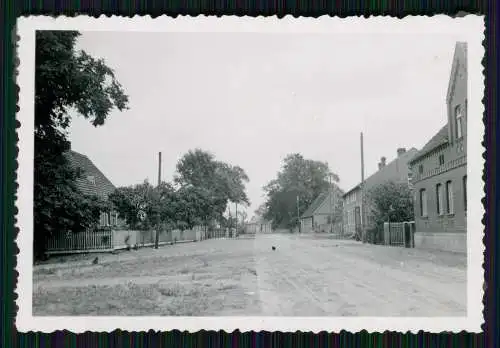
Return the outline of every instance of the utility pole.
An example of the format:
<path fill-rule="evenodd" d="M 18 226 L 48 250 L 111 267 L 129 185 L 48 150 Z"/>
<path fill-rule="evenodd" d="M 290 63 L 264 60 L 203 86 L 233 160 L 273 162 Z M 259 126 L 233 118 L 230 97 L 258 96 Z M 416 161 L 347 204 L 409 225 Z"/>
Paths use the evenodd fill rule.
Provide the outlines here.
<path fill-rule="evenodd" d="M 226 230 L 226 237 L 229 237 L 229 235 L 231 231 L 233 223 L 232 218 L 230 206 L 230 202 L 229 201 L 228 208 L 228 217 L 229 215 L 228 222 L 228 230 Z"/>
<path fill-rule="evenodd" d="M 236 237 L 238 225 L 238 205 L 236 201 L 235 206 L 235 212 L 236 216 L 235 214 L 236 219 L 235 222 L 235 233 L 234 237 Z"/>
<path fill-rule="evenodd" d="M 157 189 L 158 193 L 157 197 L 158 201 L 158 205 L 157 209 L 161 208 L 160 207 L 160 194 L 161 174 L 161 152 L 159 152 L 158 157 L 159 162 L 158 163 L 158 184 Z M 155 249 L 158 249 L 159 242 L 160 226 L 160 213 L 161 212 L 157 211 L 157 224 L 155 240 Z"/>
<path fill-rule="evenodd" d="M 301 224 L 300 217 L 299 200 L 299 195 L 297 195 L 297 212 L 298 230 L 300 234 L 301 232 Z"/>
<path fill-rule="evenodd" d="M 330 233 L 333 233 L 333 206 L 332 202 L 333 196 L 333 192 L 332 179 L 333 173 L 330 173 L 328 174 L 329 178 L 329 195 L 330 213 Z"/>
<path fill-rule="evenodd" d="M 361 160 L 361 220 L 362 238 L 362 242 L 365 243 L 366 242 L 365 221 L 365 190 L 364 169 L 364 149 L 363 136 L 363 132 L 361 132 L 360 134 L 360 138 Z"/>

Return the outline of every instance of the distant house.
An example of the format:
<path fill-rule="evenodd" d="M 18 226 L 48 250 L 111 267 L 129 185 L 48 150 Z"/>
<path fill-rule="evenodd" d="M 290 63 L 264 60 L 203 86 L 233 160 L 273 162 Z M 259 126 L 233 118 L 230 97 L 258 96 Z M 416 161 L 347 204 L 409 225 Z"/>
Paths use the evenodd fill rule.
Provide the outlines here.
<path fill-rule="evenodd" d="M 446 100 L 447 106 L 447 124 L 440 129 L 411 161 L 412 176 L 415 198 L 415 221 L 416 225 L 415 246 L 419 247 L 462 252 L 466 252 L 467 199 L 467 43 L 456 43 Z"/>
<path fill-rule="evenodd" d="M 65 154 L 69 162 L 69 163 L 74 169 L 79 170 L 81 175 L 76 180 L 76 186 L 81 192 L 87 195 L 95 195 L 107 201 L 108 197 L 116 188 L 111 182 L 97 167 L 87 156 L 74 151 L 70 151 Z M 121 225 L 124 223 L 119 218 L 117 212 L 102 212 L 99 221 L 99 227 L 108 227 Z"/>
<path fill-rule="evenodd" d="M 364 189 L 365 195 L 365 228 L 368 229 L 372 227 L 374 223 L 371 208 L 372 204 L 369 198 L 368 192 L 375 187 L 388 182 L 401 183 L 407 183 L 410 171 L 409 166 L 409 161 L 418 153 L 417 149 L 413 148 L 406 150 L 404 147 L 397 149 L 397 157 L 388 164 L 386 162 L 386 158 L 382 157 L 378 165 L 378 171 L 365 179 L 365 185 Z M 357 232 L 360 236 L 363 222 L 361 213 L 362 207 L 362 200 L 361 183 L 345 193 L 343 197 L 344 201 L 343 217 L 344 225 L 344 234 L 351 235 Z"/>
<path fill-rule="evenodd" d="M 313 201 L 307 209 L 301 216 L 300 227 L 301 233 L 322 232 L 331 232 L 332 227 L 330 219 L 334 214 L 337 208 L 342 202 L 343 191 L 335 185 L 333 191 L 320 193 Z"/>
<path fill-rule="evenodd" d="M 245 233 L 249 234 L 266 233 L 270 233 L 272 230 L 271 224 L 270 222 L 256 216 L 253 216 L 248 223 L 246 223 L 245 229 Z"/>

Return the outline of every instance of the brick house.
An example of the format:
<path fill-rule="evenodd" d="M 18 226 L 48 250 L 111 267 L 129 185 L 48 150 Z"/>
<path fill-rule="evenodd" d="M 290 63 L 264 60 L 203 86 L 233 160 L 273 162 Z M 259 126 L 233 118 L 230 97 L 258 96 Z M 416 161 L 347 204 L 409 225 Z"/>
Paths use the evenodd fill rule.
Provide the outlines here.
<path fill-rule="evenodd" d="M 410 160 L 417 154 L 418 150 L 414 148 L 407 150 L 404 148 L 397 148 L 397 157 L 389 163 L 386 163 L 386 158 L 383 156 L 378 164 L 378 171 L 365 179 L 365 217 L 366 215 L 365 228 L 368 229 L 373 228 L 373 215 L 370 208 L 371 204 L 368 193 L 372 189 L 377 186 L 387 182 L 402 183 L 407 183 L 410 170 L 409 165 Z M 344 203 L 343 216 L 344 226 L 344 233 L 351 236 L 357 232 L 361 237 L 362 221 L 362 213 L 361 215 L 362 204 L 361 183 L 345 193 L 343 197 Z"/>
<path fill-rule="evenodd" d="M 428 142 L 411 162 L 412 174 L 412 184 L 414 189 L 416 230 L 415 237 L 415 247 L 462 252 L 466 252 L 467 212 L 467 48 L 467 43 L 458 42 L 455 47 L 450 78 L 446 97 L 447 109 L 447 124 L 440 129 Z"/>
<path fill-rule="evenodd" d="M 108 197 L 116 188 L 111 182 L 97 167 L 87 156 L 74 151 L 70 151 L 65 153 L 70 165 L 75 169 L 80 170 L 81 174 L 76 180 L 76 186 L 81 192 L 87 195 L 95 195 L 106 200 Z M 102 212 L 100 218 L 99 227 L 105 227 L 120 226 L 124 225 L 124 221 L 118 217 L 118 212 Z"/>
<path fill-rule="evenodd" d="M 300 230 L 302 233 L 319 232 L 330 232 L 331 230 L 330 218 L 339 204 L 342 204 L 343 191 L 334 184 L 334 190 L 327 192 L 323 192 L 318 195 L 309 206 L 305 212 L 300 216 Z M 338 232 L 338 226 L 334 223 L 334 232 Z"/>

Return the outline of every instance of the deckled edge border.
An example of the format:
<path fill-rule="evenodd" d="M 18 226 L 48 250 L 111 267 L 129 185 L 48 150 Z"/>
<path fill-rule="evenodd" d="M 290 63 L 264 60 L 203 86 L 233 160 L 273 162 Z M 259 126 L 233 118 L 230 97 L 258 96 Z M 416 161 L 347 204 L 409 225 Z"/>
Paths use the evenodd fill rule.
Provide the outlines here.
<path fill-rule="evenodd" d="M 481 200 L 484 210 L 484 214 L 481 221 L 483 225 L 483 260 L 482 267 L 484 272 L 483 295 L 483 322 L 481 326 L 484 332 L 488 326 L 487 322 L 488 308 L 490 293 L 493 289 L 487 286 L 487 279 L 490 273 L 488 261 L 489 248 L 487 244 L 488 238 L 487 223 L 489 210 L 487 204 L 488 200 L 487 173 L 487 162 L 489 153 L 487 139 L 487 127 L 489 111 L 486 107 L 488 100 L 488 82 L 492 82 L 490 78 L 486 79 L 486 65 L 488 53 L 488 22 L 485 15 L 482 45 L 485 53 L 481 62 L 484 91 L 482 100 L 483 108 L 483 123 L 485 130 L 482 143 L 483 151 L 482 156 L 485 161 L 482 178 L 483 182 L 483 196 Z M 17 216 L 18 210 L 15 204 L 18 198 L 19 185 L 17 172 L 19 165 L 18 161 L 19 149 L 19 137 L 18 130 L 21 125 L 16 116 L 20 109 L 19 102 L 20 87 L 17 83 L 20 61 L 18 52 L 20 37 L 17 31 L 17 23 L 11 29 L 11 43 L 13 47 L 14 59 L 13 74 L 12 79 L 15 86 L 16 101 L 15 106 L 15 134 L 16 138 L 14 172 L 14 191 L 12 197 L 14 201 L 14 230 L 14 245 L 15 255 L 12 255 L 14 270 L 13 290 L 14 328 L 16 315 L 19 309 L 17 302 L 18 297 L 17 288 L 19 274 L 17 270 L 17 257 L 19 250 L 17 243 L 17 238 L 19 234 L 19 228 L 17 224 Z M 406 335 L 411 335 L 451 333 L 455 335 L 467 333 L 466 331 L 451 332 L 447 331 L 437 333 L 420 331 L 395 332 L 397 331 L 370 332 L 363 330 L 352 332 L 342 330 L 337 333 L 322 331 L 315 332 L 311 331 L 275 332 L 281 334 L 312 334 L 316 335 L 331 334 L 367 334 L 379 333 L 384 335 L 394 333 Z M 162 331 L 124 331 L 116 329 L 111 331 L 93 332 L 87 331 L 76 335 L 102 333 L 114 334 L 159 333 Z M 130 16 L 101 14 L 89 16 L 97 19 L 104 17 L 121 17 L 125 18 L 144 17 L 156 18 L 164 16 L 174 18 L 178 17 L 164 14 L 159 16 L 143 15 L 136 15 Z M 404 16 L 378 15 L 370 16 L 365 15 L 349 16 L 328 16 L 341 18 L 356 17 L 395 17 L 399 19 L 415 15 L 408 14 Z M 168 331 L 177 334 L 218 333 L 226 331 L 202 330 L 194 332 L 175 330 Z M 55 330 L 51 332 L 43 332 L 43 334 L 51 335 L 55 333 L 76 333 L 66 330 Z M 261 17 L 275 17 L 281 19 L 288 17 L 302 17 L 288 14 L 284 16 L 257 16 Z M 187 14 L 181 17 L 210 17 L 207 15 L 193 15 Z M 458 12 L 454 17 L 462 17 L 470 13 Z M 252 331 L 246 333 L 273 333 L 268 331 Z M 226 334 L 243 334 L 238 329 Z M 432 17 L 439 14 L 421 15 L 425 17 Z M 22 334 L 32 334 L 37 332 L 29 331 Z M 78 13 L 73 13 L 70 18 L 78 16 Z M 62 17 L 58 15 L 50 15 L 50 17 Z"/>

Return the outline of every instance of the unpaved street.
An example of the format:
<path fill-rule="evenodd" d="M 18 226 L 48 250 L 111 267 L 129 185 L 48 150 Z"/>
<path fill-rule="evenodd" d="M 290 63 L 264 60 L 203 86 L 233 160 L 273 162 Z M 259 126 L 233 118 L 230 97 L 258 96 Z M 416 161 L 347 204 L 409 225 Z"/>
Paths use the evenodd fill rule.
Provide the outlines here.
<path fill-rule="evenodd" d="M 101 254 L 97 266 L 90 263 L 96 255 L 87 255 L 36 266 L 33 274 L 34 285 L 33 306 L 35 315 L 261 315 L 284 316 L 462 316 L 466 314 L 466 255 L 370 245 L 352 241 L 343 241 L 283 234 L 257 235 L 255 239 L 212 240 L 161 247 L 157 250 L 147 248 L 118 254 Z"/>

